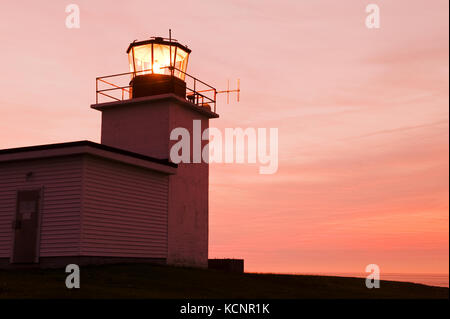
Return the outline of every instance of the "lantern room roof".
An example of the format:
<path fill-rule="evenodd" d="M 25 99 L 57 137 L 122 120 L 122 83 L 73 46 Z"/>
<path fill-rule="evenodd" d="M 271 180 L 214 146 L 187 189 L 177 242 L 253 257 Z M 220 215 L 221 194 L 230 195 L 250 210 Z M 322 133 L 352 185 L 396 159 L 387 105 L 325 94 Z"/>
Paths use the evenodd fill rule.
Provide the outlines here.
<path fill-rule="evenodd" d="M 153 37 L 149 39 L 141 41 L 136 41 L 136 40 L 131 43 L 130 44 L 126 52 L 128 54 L 130 50 L 134 47 L 153 43 L 157 44 L 170 45 L 175 46 L 183 50 L 188 53 L 191 53 L 191 51 L 187 46 L 180 44 L 177 40 L 164 38 L 160 37 Z"/>

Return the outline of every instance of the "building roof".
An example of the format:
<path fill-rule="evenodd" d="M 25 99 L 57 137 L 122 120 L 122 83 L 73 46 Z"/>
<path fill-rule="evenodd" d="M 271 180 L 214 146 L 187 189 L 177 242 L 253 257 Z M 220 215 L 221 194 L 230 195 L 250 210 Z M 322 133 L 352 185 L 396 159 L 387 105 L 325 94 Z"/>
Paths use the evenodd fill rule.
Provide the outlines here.
<path fill-rule="evenodd" d="M 141 154 L 89 141 L 80 141 L 52 144 L 40 145 L 34 146 L 5 149 L 0 150 L 0 163 L 5 162 L 43 158 L 83 154 L 88 154 L 113 160 L 136 166 L 139 166 L 169 174 L 175 174 L 178 165 L 171 162 L 167 159 L 158 159 Z"/>

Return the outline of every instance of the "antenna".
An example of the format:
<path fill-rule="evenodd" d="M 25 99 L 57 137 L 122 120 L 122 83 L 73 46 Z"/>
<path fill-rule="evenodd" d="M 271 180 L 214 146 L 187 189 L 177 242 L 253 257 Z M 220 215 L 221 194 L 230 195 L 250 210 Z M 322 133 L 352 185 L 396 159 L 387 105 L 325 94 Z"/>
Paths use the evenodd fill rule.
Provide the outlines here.
<path fill-rule="evenodd" d="M 227 95 L 227 104 L 229 104 L 229 97 L 230 93 L 236 92 L 237 94 L 237 102 L 241 101 L 240 100 L 240 79 L 237 79 L 237 89 L 234 89 L 230 90 L 230 84 L 228 79 L 227 82 L 227 90 L 218 91 L 216 92 L 217 94 L 222 93 L 226 93 Z"/>
<path fill-rule="evenodd" d="M 172 64 L 172 45 L 171 41 L 172 41 L 171 33 L 171 29 L 169 27 L 169 43 L 170 55 L 169 53 L 170 67 L 171 74 L 173 77 L 174 73 L 174 72 Z"/>

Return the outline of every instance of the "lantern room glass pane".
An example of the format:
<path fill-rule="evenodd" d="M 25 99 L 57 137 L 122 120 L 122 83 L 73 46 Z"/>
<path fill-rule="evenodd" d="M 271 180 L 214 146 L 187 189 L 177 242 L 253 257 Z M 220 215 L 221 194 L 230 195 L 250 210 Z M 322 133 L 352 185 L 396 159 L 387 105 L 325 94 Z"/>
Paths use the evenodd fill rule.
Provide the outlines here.
<path fill-rule="evenodd" d="M 176 68 L 184 72 L 186 72 L 188 60 L 188 56 L 189 54 L 183 50 L 179 48 L 177 48 L 176 54 L 175 65 L 174 63 L 175 68 Z M 174 75 L 182 79 L 183 80 L 185 79 L 185 75 L 182 73 L 178 71 L 175 71 Z"/>
<path fill-rule="evenodd" d="M 153 72 L 156 74 L 165 74 L 170 75 L 171 73 L 169 69 L 163 67 L 167 67 L 170 66 L 170 46 L 161 44 L 153 44 L 153 51 L 154 55 L 153 60 Z M 173 46 L 172 46 L 172 57 L 174 54 L 175 47 Z"/>
<path fill-rule="evenodd" d="M 134 50 L 134 64 L 135 70 L 133 70 L 132 60 L 132 56 L 130 66 L 131 71 L 139 72 L 138 75 L 149 74 L 151 73 L 151 60 L 151 44 L 149 45 L 144 45 L 133 47 L 134 48 L 130 51 L 129 55 L 132 55 Z M 144 71 L 146 72 L 141 72 Z"/>
<path fill-rule="evenodd" d="M 130 50 L 128 54 L 129 66 L 130 72 L 135 72 L 134 68 L 133 57 L 133 50 L 134 49 Z"/>

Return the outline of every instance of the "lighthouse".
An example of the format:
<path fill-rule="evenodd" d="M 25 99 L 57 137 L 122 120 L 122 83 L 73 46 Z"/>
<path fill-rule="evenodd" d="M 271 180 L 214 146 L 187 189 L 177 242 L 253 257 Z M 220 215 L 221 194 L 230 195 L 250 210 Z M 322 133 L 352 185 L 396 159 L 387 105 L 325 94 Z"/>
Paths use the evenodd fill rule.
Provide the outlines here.
<path fill-rule="evenodd" d="M 203 129 L 209 128 L 209 119 L 217 118 L 218 114 L 214 112 L 215 104 L 215 90 L 187 73 L 188 58 L 192 50 L 172 39 L 155 37 L 144 41 L 130 43 L 127 50 L 131 79 L 128 93 L 130 98 L 91 105 L 92 108 L 102 112 L 101 144 L 123 149 L 164 160 L 170 160 L 170 150 L 175 141 L 170 141 L 170 133 L 175 129 L 180 127 L 188 130 L 192 139 L 194 120 L 199 120 Z M 194 163 L 191 157 L 190 163 L 179 163 L 176 174 L 169 176 L 168 227 L 168 264 L 176 264 L 207 266 L 208 256 L 208 185 L 209 173 L 208 162 Z M 192 80 L 192 86 L 187 85 L 186 80 Z M 202 148 L 208 141 L 202 141 Z"/>
<path fill-rule="evenodd" d="M 193 139 L 194 122 L 207 130 L 210 120 L 219 117 L 216 111 L 216 89 L 188 73 L 188 65 L 191 49 L 171 38 L 154 37 L 141 41 L 133 41 L 126 49 L 129 71 L 96 78 L 96 101 L 90 108 L 101 112 L 101 143 L 78 141 L 0 150 L 0 267 L 5 268 L 23 264 L 33 264 L 40 267 L 64 266 L 70 263 L 81 265 L 126 262 L 143 262 L 208 268 L 208 190 L 209 169 L 207 161 L 194 161 L 175 163 L 170 159 L 170 150 L 176 141 L 171 140 L 171 132 L 177 128 L 184 128 Z M 200 140 L 202 150 L 209 141 Z"/>

